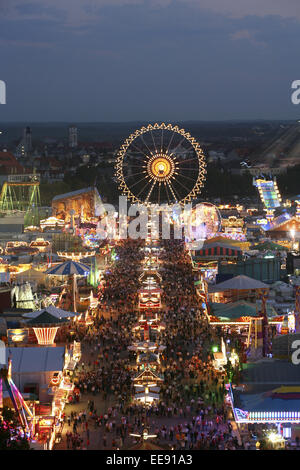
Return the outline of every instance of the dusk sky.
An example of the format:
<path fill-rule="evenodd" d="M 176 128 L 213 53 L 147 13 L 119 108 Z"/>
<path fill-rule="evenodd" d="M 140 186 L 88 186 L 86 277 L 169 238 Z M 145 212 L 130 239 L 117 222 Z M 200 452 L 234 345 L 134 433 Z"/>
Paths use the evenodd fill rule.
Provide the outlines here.
<path fill-rule="evenodd" d="M 291 104 L 291 82 L 300 78 L 300 0 L 32 0 L 28 2 L 20 0 L 0 0 L 0 79 L 5 81 L 7 86 L 7 105 L 0 105 L 0 121 L 68 121 L 72 122 L 95 121 L 123 121 L 140 120 L 153 121 L 251 119 L 300 119 L 300 106 Z"/>

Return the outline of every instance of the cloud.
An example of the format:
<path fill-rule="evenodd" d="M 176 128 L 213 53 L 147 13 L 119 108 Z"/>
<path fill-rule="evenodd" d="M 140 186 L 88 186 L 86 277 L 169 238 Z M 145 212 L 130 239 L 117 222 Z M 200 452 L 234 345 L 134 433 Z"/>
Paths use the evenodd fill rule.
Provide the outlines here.
<path fill-rule="evenodd" d="M 232 18 L 239 19 L 249 16 L 265 17 L 268 16 L 278 16 L 282 18 L 292 18 L 300 20 L 300 4 L 299 0 L 194 0 L 32 0 L 24 6 L 24 0 L 10 0 L 8 1 L 0 0 L 0 12 L 2 17 L 15 20 L 45 20 L 60 21 L 69 26 L 83 26 L 90 23 L 95 23 L 101 14 L 102 7 L 117 7 L 142 6 L 146 8 L 164 8 L 171 7 L 176 5 L 193 6 L 205 11 L 209 11 L 214 13 Z"/>
<path fill-rule="evenodd" d="M 52 44 L 48 42 L 34 41 L 27 41 L 15 39 L 0 39 L 0 46 L 6 47 L 6 46 L 27 47 L 44 48 L 48 48 L 52 47 Z"/>
<path fill-rule="evenodd" d="M 233 41 L 245 40 L 249 41 L 252 44 L 261 47 L 261 46 L 265 47 L 267 45 L 265 42 L 257 40 L 256 36 L 257 32 L 246 29 L 242 29 L 244 30 L 239 30 L 231 34 L 230 37 Z"/>
<path fill-rule="evenodd" d="M 220 0 L 180 0 L 184 2 L 187 2 L 191 5 L 196 5 L 200 8 L 208 10 L 234 18 L 243 18 L 252 15 L 260 17 L 273 16 L 279 16 L 283 18 L 295 18 L 300 20 L 300 5 L 299 0 Z"/>
<path fill-rule="evenodd" d="M 248 30 L 240 30 L 230 35 L 233 40 L 246 39 L 252 39 L 252 33 Z"/>
<path fill-rule="evenodd" d="M 14 20 L 41 20 L 60 21 L 67 25 L 72 26 L 83 25 L 97 21 L 98 16 L 101 12 L 101 8 L 108 6 L 113 7 L 135 5 L 143 5 L 145 0 L 32 0 L 24 6 L 24 0 L 12 0 L 8 3 L 2 4 L 0 0 L 0 11 L 3 18 Z M 167 0 L 148 0 L 150 4 L 163 5 Z"/>

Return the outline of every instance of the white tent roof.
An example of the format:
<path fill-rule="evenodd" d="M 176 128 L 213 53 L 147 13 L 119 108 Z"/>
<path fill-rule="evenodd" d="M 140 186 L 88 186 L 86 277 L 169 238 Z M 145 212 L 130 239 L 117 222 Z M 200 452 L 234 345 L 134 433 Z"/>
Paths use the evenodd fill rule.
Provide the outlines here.
<path fill-rule="evenodd" d="M 6 361 L 10 357 L 12 361 L 12 374 L 17 373 L 29 373 L 47 371 L 62 371 L 64 366 L 64 359 L 65 347 L 19 347 L 17 348 L 8 348 Z"/>
<path fill-rule="evenodd" d="M 244 275 L 240 275 L 233 278 L 218 284 L 210 287 L 209 290 L 211 292 L 215 292 L 229 290 L 236 290 L 265 289 L 269 289 L 270 286 L 262 282 L 249 277 Z"/>
<path fill-rule="evenodd" d="M 43 272 L 35 269 L 33 268 L 28 269 L 28 270 L 17 273 L 16 272 L 18 281 L 19 280 L 21 279 L 36 280 L 40 280 L 46 278 L 47 274 Z"/>

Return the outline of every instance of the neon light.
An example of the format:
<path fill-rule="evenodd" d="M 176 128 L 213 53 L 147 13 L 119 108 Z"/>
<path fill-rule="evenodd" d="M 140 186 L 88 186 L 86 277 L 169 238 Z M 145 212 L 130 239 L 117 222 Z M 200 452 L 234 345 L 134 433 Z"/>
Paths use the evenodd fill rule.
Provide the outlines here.
<path fill-rule="evenodd" d="M 54 340 L 59 327 L 34 327 L 33 329 L 37 339 L 39 345 L 50 345 L 54 344 Z"/>

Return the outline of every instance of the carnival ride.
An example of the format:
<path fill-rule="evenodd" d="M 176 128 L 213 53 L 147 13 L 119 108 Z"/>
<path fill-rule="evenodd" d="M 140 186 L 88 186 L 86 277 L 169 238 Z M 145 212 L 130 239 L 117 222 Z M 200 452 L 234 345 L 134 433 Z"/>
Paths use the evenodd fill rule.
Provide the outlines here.
<path fill-rule="evenodd" d="M 39 175 L 35 174 L 24 174 L 22 175 L 9 175 L 7 180 L 3 184 L 0 196 L 0 212 L 6 216 L 10 216 L 18 214 L 24 214 L 24 225 L 38 225 L 39 219 L 39 209 L 41 205 L 39 185 L 40 186 Z"/>
<path fill-rule="evenodd" d="M 39 250 L 39 252 L 46 252 L 51 250 L 51 242 L 42 238 L 36 238 L 35 240 L 31 241 L 29 245 L 31 248 L 35 248 Z"/>
<path fill-rule="evenodd" d="M 126 139 L 118 152 L 115 170 L 120 189 L 132 202 L 139 203 L 149 206 L 158 204 L 183 204 L 189 202 L 199 195 L 204 184 L 206 172 L 206 165 L 203 151 L 195 139 L 186 131 L 170 124 L 157 123 L 137 130 Z"/>
<path fill-rule="evenodd" d="M 260 197 L 266 211 L 273 211 L 277 208 L 281 206 L 282 198 L 279 191 L 277 183 L 276 178 L 272 179 L 268 179 L 263 177 L 259 178 L 253 179 L 253 185 L 257 187 L 259 192 Z"/>
<path fill-rule="evenodd" d="M 185 214 L 183 214 L 186 220 L 184 220 L 185 232 L 185 240 L 190 243 L 191 249 L 199 248 L 198 243 L 213 238 L 221 230 L 222 222 L 222 218 L 220 212 L 216 206 L 207 202 L 198 204 Z"/>
<path fill-rule="evenodd" d="M 24 433 L 24 437 L 32 437 L 33 433 L 32 425 L 33 421 L 33 414 L 20 392 L 14 383 L 12 376 L 12 363 L 11 359 L 8 359 L 8 366 L 2 364 L 2 368 L 0 370 L 0 409 L 3 408 L 3 384 L 5 385 L 14 408 L 19 420 Z"/>
<path fill-rule="evenodd" d="M 33 255 L 38 253 L 39 249 L 38 248 L 28 244 L 27 242 L 21 241 L 10 241 L 6 243 L 5 254 L 8 255 Z"/>

